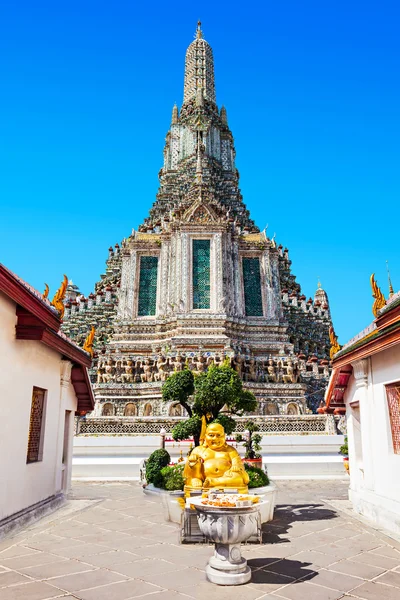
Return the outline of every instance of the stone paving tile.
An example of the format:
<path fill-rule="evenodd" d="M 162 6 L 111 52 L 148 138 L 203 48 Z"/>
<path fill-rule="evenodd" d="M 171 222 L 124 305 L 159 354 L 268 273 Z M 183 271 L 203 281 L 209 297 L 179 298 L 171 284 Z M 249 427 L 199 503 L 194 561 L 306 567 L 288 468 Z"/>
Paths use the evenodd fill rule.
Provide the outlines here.
<path fill-rule="evenodd" d="M 35 554 L 38 554 L 37 550 L 32 548 L 21 545 L 13 545 L 4 550 L 0 552 L 0 563 L 5 559 Z"/>
<path fill-rule="evenodd" d="M 130 552 L 114 549 L 100 554 L 88 556 L 87 555 L 84 559 L 85 564 L 92 565 L 98 567 L 102 567 L 113 566 L 113 571 L 116 566 L 134 562 L 140 560 L 141 556 Z"/>
<path fill-rule="evenodd" d="M 65 575 L 94 570 L 96 567 L 74 560 L 70 560 L 66 559 L 58 562 L 22 569 L 20 571 L 32 578 L 43 580 Z"/>
<path fill-rule="evenodd" d="M 80 540 L 68 538 L 63 538 L 59 537 L 57 541 L 37 541 L 33 538 L 26 541 L 27 546 L 29 543 L 29 548 L 34 550 L 48 552 L 53 552 L 57 549 L 68 548 L 81 546 L 85 543 Z"/>
<path fill-rule="evenodd" d="M 8 568 L 20 571 L 28 567 L 32 567 L 49 563 L 61 561 L 59 556 L 43 552 L 38 552 L 38 553 L 26 555 L 18 557 L 7 559 L 3 561 L 0 556 L 0 563 L 4 566 Z"/>
<path fill-rule="evenodd" d="M 51 584 L 59 588 L 68 592 L 77 592 L 80 590 L 90 589 L 108 584 L 115 583 L 119 581 L 123 581 L 128 579 L 126 576 L 103 569 L 94 570 L 52 578 L 51 580 Z"/>
<path fill-rule="evenodd" d="M 302 551 L 296 554 L 291 555 L 288 557 L 292 560 L 296 560 L 302 562 L 306 562 L 310 564 L 310 567 L 316 568 L 327 567 L 332 564 L 336 563 L 336 559 L 333 557 L 314 550 L 307 551 Z"/>
<path fill-rule="evenodd" d="M 392 572 L 394 571 L 389 571 L 377 578 L 374 582 L 377 583 L 385 584 L 400 588 L 400 573 Z M 400 599 L 400 590 L 398 593 Z"/>
<path fill-rule="evenodd" d="M 371 551 L 371 554 L 376 554 L 396 559 L 400 559 L 400 552 L 396 549 L 389 546 L 380 546 L 380 547 L 376 549 Z"/>
<path fill-rule="evenodd" d="M 301 582 L 279 589 L 275 596 L 292 600 L 338 600 L 343 597 L 343 592 L 324 587 L 307 582 Z M 379 600 L 377 597 L 375 600 Z"/>
<path fill-rule="evenodd" d="M 155 560 L 153 559 L 147 559 L 143 560 L 139 560 L 134 562 L 118 565 L 113 565 L 112 570 L 128 577 L 141 579 L 146 578 L 147 574 L 156 574 L 158 575 L 172 572 L 176 573 L 182 569 L 179 565 L 160 559 Z"/>
<path fill-rule="evenodd" d="M 381 567 L 377 567 L 367 564 L 359 562 L 355 562 L 351 560 L 344 560 L 330 565 L 328 570 L 338 573 L 342 573 L 350 575 L 364 579 L 369 580 L 373 579 L 383 573 L 385 569 Z"/>
<path fill-rule="evenodd" d="M 399 600 L 399 589 L 394 587 L 377 583 L 371 582 L 366 582 L 361 585 L 357 588 L 351 592 L 351 596 L 357 598 L 364 600 Z"/>
<path fill-rule="evenodd" d="M 366 563 L 367 564 L 378 567 L 382 567 L 388 570 L 393 569 L 400 566 L 400 560 L 399 560 L 369 552 L 366 552 L 353 557 L 352 560 L 356 562 Z"/>
<path fill-rule="evenodd" d="M 249 585 L 255 589 L 259 594 L 264 593 L 270 593 L 279 589 L 295 581 L 295 579 L 291 577 L 276 573 L 268 571 L 264 569 L 259 569 L 251 573 L 252 577 L 251 581 Z"/>
<path fill-rule="evenodd" d="M 0 574 L 0 588 L 4 588 L 13 585 L 23 583 L 28 583 L 32 579 L 14 571 L 7 571 Z M 0 595 L 1 598 L 1 592 Z"/>
<path fill-rule="evenodd" d="M 150 598 L 159 598 L 158 592 L 162 592 L 164 589 L 149 583 L 137 580 L 130 580 L 124 582 L 107 585 L 88 590 L 80 591 L 78 597 L 82 600 L 125 600 L 145 596 L 150 600 Z"/>
<path fill-rule="evenodd" d="M 351 576 L 347 574 L 339 574 L 331 570 L 321 569 L 313 576 L 307 576 L 302 579 L 312 579 L 312 583 L 315 584 L 343 592 L 348 592 L 359 586 L 362 581 L 359 577 Z"/>
<path fill-rule="evenodd" d="M 233 597 L 241 600 L 257 600 L 264 594 L 251 585 L 243 585 L 234 590 L 231 586 L 217 586 L 207 581 L 206 581 L 195 586 L 191 586 L 181 590 L 181 594 L 187 594 L 193 598 L 203 600 L 232 600 Z M 154 595 L 153 598 L 149 595 L 149 600 L 156 600 L 158 595 Z"/>
<path fill-rule="evenodd" d="M 57 547 L 53 548 L 49 547 L 49 551 L 55 554 L 64 558 L 82 558 L 93 555 L 98 554 L 109 551 L 109 549 L 107 546 L 98 544 L 92 544 L 81 544 L 77 546 L 70 546 L 63 548 L 59 548 Z"/>
<path fill-rule="evenodd" d="M 183 591 L 189 587 L 187 586 L 196 586 L 206 581 L 206 576 L 204 571 L 189 567 L 184 569 L 180 569 L 178 573 L 177 571 L 168 572 L 161 574 L 157 572 L 151 574 L 148 573 L 140 578 L 143 579 L 147 582 L 173 591 Z"/>
<path fill-rule="evenodd" d="M 44 582 L 33 582 L 25 584 L 8 587 L 1 590 L 1 600 L 46 600 L 66 595 L 60 590 Z"/>

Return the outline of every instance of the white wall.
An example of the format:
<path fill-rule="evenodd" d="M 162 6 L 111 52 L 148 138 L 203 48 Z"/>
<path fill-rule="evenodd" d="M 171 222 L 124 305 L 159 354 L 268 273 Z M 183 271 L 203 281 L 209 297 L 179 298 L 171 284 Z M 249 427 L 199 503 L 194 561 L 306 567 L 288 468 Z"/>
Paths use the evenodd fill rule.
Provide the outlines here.
<path fill-rule="evenodd" d="M 396 346 L 353 365 L 354 370 L 345 395 L 347 410 L 350 468 L 350 497 L 356 510 L 379 525 L 400 534 L 400 455 L 394 454 L 385 384 L 400 381 L 400 346 Z"/>
<path fill-rule="evenodd" d="M 16 305 L 0 291 L 0 363 L 1 367 L 0 388 L 1 417 L 0 424 L 0 521 L 6 517 L 48 498 L 61 490 L 61 465 L 64 423 L 64 410 L 72 410 L 72 416 L 77 407 L 77 400 L 71 384 L 65 389 L 61 400 L 60 370 L 61 355 L 37 341 L 16 340 L 15 334 L 16 316 Z M 44 432 L 43 460 L 36 463 L 26 464 L 32 392 L 33 385 L 48 390 L 47 395 Z M 72 437 L 73 431 L 72 425 L 70 432 Z"/>

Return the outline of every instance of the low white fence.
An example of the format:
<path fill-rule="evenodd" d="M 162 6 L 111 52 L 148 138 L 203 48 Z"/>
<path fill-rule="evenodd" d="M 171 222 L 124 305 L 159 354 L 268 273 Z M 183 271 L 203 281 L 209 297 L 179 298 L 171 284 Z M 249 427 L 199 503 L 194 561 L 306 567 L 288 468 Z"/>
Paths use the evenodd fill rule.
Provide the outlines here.
<path fill-rule="evenodd" d="M 84 418 L 79 417 L 76 423 L 76 435 L 80 436 L 123 435 L 155 435 L 160 434 L 160 430 L 164 429 L 167 435 L 171 433 L 175 425 L 183 419 L 182 417 L 88 417 Z M 246 422 L 251 419 L 259 428 L 260 433 L 267 435 L 306 435 L 310 434 L 317 435 L 336 435 L 340 429 L 339 418 L 332 415 L 299 415 L 294 416 L 265 416 L 261 417 L 253 416 L 235 418 L 236 424 L 235 434 L 246 430 Z"/>

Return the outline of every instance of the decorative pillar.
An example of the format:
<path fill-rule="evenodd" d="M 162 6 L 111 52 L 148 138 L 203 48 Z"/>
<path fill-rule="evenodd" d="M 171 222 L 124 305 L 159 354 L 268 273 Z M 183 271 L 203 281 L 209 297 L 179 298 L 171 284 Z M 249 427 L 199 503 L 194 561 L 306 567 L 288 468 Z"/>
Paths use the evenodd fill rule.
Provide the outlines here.
<path fill-rule="evenodd" d="M 372 401 L 372 388 L 370 391 L 368 386 L 369 372 L 369 365 L 370 359 L 362 359 L 352 363 L 353 373 L 357 390 L 356 394 L 356 398 L 359 402 L 360 426 L 360 448 L 355 448 L 354 422 L 352 427 L 353 433 L 353 438 L 352 442 L 354 451 L 353 458 L 354 466 L 362 471 L 363 477 L 362 487 L 370 490 L 374 490 L 374 479 L 373 458 L 374 454 L 373 437 L 372 431 L 374 426 L 371 421 L 372 417 L 371 405 Z M 350 474 L 352 467 L 350 464 Z"/>

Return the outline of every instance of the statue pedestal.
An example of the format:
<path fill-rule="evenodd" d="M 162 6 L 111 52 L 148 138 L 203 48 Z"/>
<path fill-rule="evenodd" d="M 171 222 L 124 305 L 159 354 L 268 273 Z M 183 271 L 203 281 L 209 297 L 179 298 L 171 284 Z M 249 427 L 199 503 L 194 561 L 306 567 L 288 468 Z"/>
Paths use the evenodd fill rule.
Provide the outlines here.
<path fill-rule="evenodd" d="M 258 532 L 261 526 L 261 521 L 257 504 L 249 507 L 227 508 L 219 508 L 201 505 L 201 500 L 196 499 L 192 502 L 197 512 L 199 528 L 206 537 L 215 543 L 215 551 L 206 568 L 206 575 L 208 580 L 219 585 L 240 585 L 251 581 L 251 571 L 241 553 L 240 543 L 246 541 Z"/>

